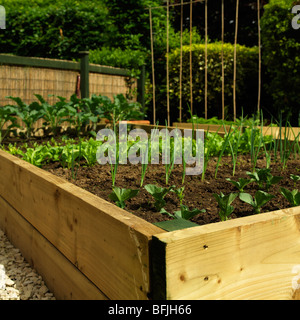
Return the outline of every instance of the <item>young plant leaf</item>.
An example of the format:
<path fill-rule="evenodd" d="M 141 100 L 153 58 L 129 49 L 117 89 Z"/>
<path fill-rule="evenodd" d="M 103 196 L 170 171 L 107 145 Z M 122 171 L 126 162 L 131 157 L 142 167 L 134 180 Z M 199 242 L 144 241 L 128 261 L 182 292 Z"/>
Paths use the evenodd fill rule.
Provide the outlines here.
<path fill-rule="evenodd" d="M 289 202 L 292 206 L 300 206 L 300 192 L 296 189 L 290 191 L 287 189 L 282 187 L 281 189 L 281 193 Z"/>
<path fill-rule="evenodd" d="M 219 216 L 221 220 L 221 221 L 225 221 L 229 219 L 230 214 L 234 211 L 234 207 L 230 204 L 234 201 L 238 194 L 234 193 L 231 193 L 227 195 L 224 195 L 221 191 L 220 195 L 219 195 L 215 193 L 213 195 L 217 201 L 219 206 Z"/>
<path fill-rule="evenodd" d="M 160 210 L 160 213 L 168 215 L 168 216 L 176 219 L 180 219 L 189 220 L 200 213 L 203 213 L 207 211 L 204 209 L 200 210 L 195 208 L 191 210 L 186 206 L 184 205 L 180 205 L 180 209 L 179 211 L 175 211 L 174 214 L 172 214 L 168 212 L 163 208 Z"/>
<path fill-rule="evenodd" d="M 240 193 L 239 196 L 240 200 L 247 203 L 253 207 L 253 211 L 256 215 L 257 214 L 261 212 L 261 207 L 263 206 L 269 201 L 276 196 L 267 193 L 261 190 L 258 190 L 255 194 L 254 198 L 248 193 Z"/>
<path fill-rule="evenodd" d="M 110 199 L 116 203 L 116 205 L 120 207 L 121 208 L 125 208 L 126 205 L 125 202 L 126 201 L 134 197 L 138 194 L 139 190 L 131 189 L 125 189 L 117 187 L 113 187 L 113 191 L 109 196 Z"/>
<path fill-rule="evenodd" d="M 167 193 L 175 188 L 175 186 L 173 185 L 167 188 L 159 187 L 155 185 L 151 184 L 149 184 L 144 187 L 151 195 L 152 195 L 155 200 L 155 201 L 154 205 L 158 212 L 164 207 L 166 203 L 164 199 Z"/>
<path fill-rule="evenodd" d="M 251 183 L 255 181 L 252 177 L 252 179 L 247 179 L 241 178 L 237 181 L 235 181 L 229 178 L 226 179 L 226 180 L 233 184 L 240 192 L 244 192 L 244 190 L 245 186 L 246 186 Z"/>

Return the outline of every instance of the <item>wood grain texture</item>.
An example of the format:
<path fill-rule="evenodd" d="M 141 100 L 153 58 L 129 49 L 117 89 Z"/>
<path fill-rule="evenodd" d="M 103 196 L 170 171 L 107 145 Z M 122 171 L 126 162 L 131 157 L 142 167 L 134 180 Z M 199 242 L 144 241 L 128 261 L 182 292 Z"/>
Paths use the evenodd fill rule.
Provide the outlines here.
<path fill-rule="evenodd" d="M 160 251 L 160 255 L 154 261 L 155 265 L 165 264 L 165 269 L 156 274 L 159 279 L 154 279 L 155 284 L 161 282 L 166 284 L 165 297 L 162 288 L 157 289 L 158 296 L 169 300 L 188 299 L 281 299 L 300 299 L 300 285 L 296 285 L 300 278 L 300 207 L 289 209 L 212 224 L 163 234 L 155 236 L 153 241 Z"/>
<path fill-rule="evenodd" d="M 0 174 L 1 178 L 0 195 L 33 226 L 59 251 L 68 259 L 110 299 L 147 299 L 150 292 L 150 268 L 149 243 L 153 234 L 163 232 L 161 229 L 103 200 L 80 188 L 41 169 L 35 167 L 5 152 L 0 151 Z"/>
<path fill-rule="evenodd" d="M 29 223 L 12 207 L 0 196 L 0 205 L 1 209 L 0 216 L 0 226 L 13 244 L 20 250 L 27 261 L 43 278 L 48 287 L 58 300 L 107 300 L 106 296 L 90 281 L 43 236 Z"/>

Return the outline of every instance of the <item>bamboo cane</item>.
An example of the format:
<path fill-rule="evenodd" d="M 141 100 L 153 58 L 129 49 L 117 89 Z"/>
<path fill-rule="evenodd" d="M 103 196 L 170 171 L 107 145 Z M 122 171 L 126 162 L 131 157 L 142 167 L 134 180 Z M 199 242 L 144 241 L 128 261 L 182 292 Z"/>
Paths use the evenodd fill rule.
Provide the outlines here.
<path fill-rule="evenodd" d="M 238 24 L 238 16 L 239 4 L 239 0 L 237 0 L 236 3 L 236 13 L 235 26 L 235 30 L 234 49 L 234 66 L 233 85 L 233 106 L 234 118 L 234 122 L 236 119 L 236 65 L 237 47 L 237 42 Z"/>
<path fill-rule="evenodd" d="M 222 20 L 221 22 L 222 26 L 222 32 L 221 36 L 222 46 L 221 54 L 222 72 L 222 118 L 224 121 L 225 117 L 225 81 L 224 62 L 224 47 L 223 49 L 224 43 L 224 0 L 222 0 L 222 10 L 221 8 Z"/>
<path fill-rule="evenodd" d="M 257 0 L 257 10 L 258 28 L 258 49 L 259 55 L 258 60 L 259 58 L 258 64 L 259 62 L 258 79 L 258 100 L 257 111 L 260 112 L 260 108 L 261 92 L 261 36 L 260 17 L 260 0 Z"/>
<path fill-rule="evenodd" d="M 150 28 L 151 49 L 152 67 L 152 78 L 153 96 L 153 123 L 155 126 L 156 122 L 156 112 L 155 93 L 155 75 L 154 58 L 153 39 L 153 34 L 152 15 L 152 9 L 150 6 L 149 10 Z"/>

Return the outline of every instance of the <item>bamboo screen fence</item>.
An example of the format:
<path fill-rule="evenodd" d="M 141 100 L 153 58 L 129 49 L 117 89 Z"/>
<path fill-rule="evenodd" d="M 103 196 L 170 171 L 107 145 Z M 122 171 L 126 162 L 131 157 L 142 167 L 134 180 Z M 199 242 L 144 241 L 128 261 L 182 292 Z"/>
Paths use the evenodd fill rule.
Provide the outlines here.
<path fill-rule="evenodd" d="M 76 94 L 80 97 L 80 68 L 78 62 L 60 61 L 49 59 L 28 58 L 20 57 L 9 57 L 4 55 L 0 55 L 0 106 L 14 103 L 11 99 L 5 98 L 8 96 L 19 97 L 26 103 L 30 103 L 37 100 L 33 94 L 40 94 L 50 103 L 56 102 L 57 98 L 47 96 L 50 95 L 61 96 L 69 99 L 71 95 Z M 129 90 L 126 73 L 126 70 L 114 68 L 97 66 L 98 65 L 90 65 L 89 80 L 89 89 L 90 95 L 94 94 L 107 96 L 112 99 L 115 94 L 126 94 Z M 131 89 L 135 89 L 137 85 L 135 81 Z"/>

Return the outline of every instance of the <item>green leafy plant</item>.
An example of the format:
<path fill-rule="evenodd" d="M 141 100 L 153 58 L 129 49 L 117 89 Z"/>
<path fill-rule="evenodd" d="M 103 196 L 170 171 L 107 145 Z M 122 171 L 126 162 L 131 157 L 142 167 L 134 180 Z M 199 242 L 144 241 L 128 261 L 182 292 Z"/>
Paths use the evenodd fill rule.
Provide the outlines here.
<path fill-rule="evenodd" d="M 240 200 L 249 204 L 253 207 L 253 213 L 257 214 L 261 212 L 261 207 L 263 206 L 273 198 L 276 196 L 267 193 L 261 190 L 258 190 L 255 194 L 255 196 L 253 197 L 248 193 L 240 193 L 239 196 Z"/>
<path fill-rule="evenodd" d="M 92 122 L 97 122 L 98 118 L 98 117 L 88 110 L 84 110 L 84 106 L 82 104 L 81 99 L 80 99 L 74 94 L 70 97 L 70 101 L 65 107 L 68 111 L 70 117 L 66 120 L 68 121 L 75 126 L 78 137 L 80 133 L 84 128 L 85 126 L 89 124 L 90 120 Z"/>
<path fill-rule="evenodd" d="M 234 185 L 240 192 L 244 192 L 244 188 L 249 184 L 255 181 L 254 179 L 249 179 L 241 178 L 240 177 L 238 181 L 233 180 L 229 178 L 226 179 L 226 180 Z"/>
<path fill-rule="evenodd" d="M 52 155 L 51 154 L 46 146 L 41 145 L 34 148 L 27 148 L 25 152 L 23 154 L 19 152 L 19 154 L 22 154 L 22 159 L 38 167 L 41 167 L 46 161 L 50 159 Z"/>
<path fill-rule="evenodd" d="M 293 181 L 294 183 L 294 187 L 296 187 L 296 182 L 299 181 L 300 181 L 300 176 L 299 175 L 291 174 L 290 177 Z"/>
<path fill-rule="evenodd" d="M 273 176 L 270 171 L 270 168 L 264 168 L 260 169 L 256 168 L 254 172 L 246 172 L 248 176 L 254 180 L 258 185 L 259 189 L 263 189 L 264 190 L 269 191 L 270 187 L 275 184 L 279 183 L 279 181 L 283 179 L 283 177 L 277 176 Z"/>
<path fill-rule="evenodd" d="M 64 121 L 68 121 L 67 115 L 68 116 L 69 115 L 68 110 L 64 107 L 67 103 L 65 98 L 58 96 L 56 97 L 60 100 L 53 105 L 48 103 L 41 95 L 37 94 L 35 94 L 36 98 L 40 101 L 41 105 L 41 109 L 42 117 L 45 121 L 42 125 L 49 126 L 54 136 L 56 136 L 58 132 L 59 127 Z"/>
<path fill-rule="evenodd" d="M 143 188 L 145 188 L 147 192 L 148 192 L 152 195 L 155 200 L 154 206 L 158 212 L 166 205 L 166 200 L 165 202 L 164 198 L 167 194 L 169 192 L 174 189 L 175 186 L 171 186 L 167 188 L 157 186 L 153 184 L 148 184 Z"/>
<path fill-rule="evenodd" d="M 183 201 L 184 195 L 184 191 L 185 187 L 183 185 L 182 187 L 170 190 L 172 191 L 176 194 L 179 200 L 181 206 Z"/>
<path fill-rule="evenodd" d="M 239 195 L 235 193 L 231 193 L 227 195 L 224 195 L 221 191 L 219 195 L 215 193 L 213 195 L 217 201 L 218 202 L 219 210 L 219 216 L 221 220 L 221 221 L 225 221 L 229 219 L 229 217 L 232 213 L 234 211 L 234 207 L 230 205 L 236 198 Z"/>
<path fill-rule="evenodd" d="M 195 209 L 190 210 L 187 206 L 181 204 L 180 206 L 180 210 L 179 211 L 175 211 L 174 214 L 167 212 L 163 207 L 160 212 L 169 216 L 170 217 L 177 219 L 182 219 L 189 220 L 191 219 L 198 214 L 206 212 L 206 210 L 204 209 L 200 210 L 195 208 Z"/>
<path fill-rule="evenodd" d="M 15 110 L 16 115 L 24 122 L 26 131 L 26 138 L 30 140 L 33 131 L 33 127 L 37 120 L 41 119 L 43 114 L 42 112 L 42 108 L 38 102 L 33 102 L 29 105 L 23 102 L 21 98 L 17 97 L 12 97 L 10 96 L 6 98 L 8 98 L 16 102 L 18 107 Z"/>
<path fill-rule="evenodd" d="M 0 108 L 0 144 L 1 144 L 3 140 L 8 134 L 16 129 L 16 128 L 20 126 L 17 124 L 17 120 L 15 116 L 14 115 L 16 112 L 16 107 L 14 106 L 5 106 Z M 4 126 L 7 125 L 6 129 L 4 131 Z"/>
<path fill-rule="evenodd" d="M 126 189 L 117 187 L 113 187 L 113 191 L 109 196 L 110 199 L 115 202 L 117 206 L 121 208 L 125 208 L 126 204 L 125 201 L 126 201 L 136 196 L 139 192 L 139 190 L 133 189 Z"/>
<path fill-rule="evenodd" d="M 283 187 L 279 189 L 281 190 L 280 192 L 289 202 L 292 206 L 300 206 L 300 193 L 298 189 L 295 189 L 291 191 Z"/>

